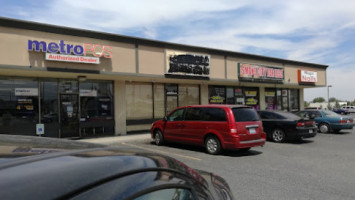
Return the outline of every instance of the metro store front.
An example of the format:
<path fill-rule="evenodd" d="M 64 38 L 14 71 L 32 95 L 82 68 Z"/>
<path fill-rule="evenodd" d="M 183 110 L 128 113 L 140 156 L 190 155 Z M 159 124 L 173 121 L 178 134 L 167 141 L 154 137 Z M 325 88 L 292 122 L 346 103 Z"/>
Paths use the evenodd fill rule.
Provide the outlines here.
<path fill-rule="evenodd" d="M 121 135 L 149 130 L 152 122 L 163 117 L 175 107 L 196 104 L 242 104 L 251 106 L 257 109 L 263 109 L 295 111 L 303 108 L 303 88 L 320 87 L 326 86 L 326 65 L 281 59 L 221 50 L 155 41 L 111 34 L 10 19 L 0 17 L 0 134 L 31 135 L 41 134 L 46 137 L 80 137 L 114 135 Z"/>

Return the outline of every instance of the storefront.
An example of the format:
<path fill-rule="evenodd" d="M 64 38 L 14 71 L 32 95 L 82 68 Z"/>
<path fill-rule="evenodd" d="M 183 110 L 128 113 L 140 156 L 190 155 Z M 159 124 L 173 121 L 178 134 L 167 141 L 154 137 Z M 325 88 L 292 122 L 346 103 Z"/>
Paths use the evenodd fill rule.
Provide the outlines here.
<path fill-rule="evenodd" d="M 324 87 L 326 83 L 326 65 L 287 60 L 220 50 L 169 43 L 55 26 L 30 22 L 0 18 L 0 41 L 2 46 L 0 56 L 0 134 L 42 135 L 48 137 L 79 137 L 113 135 L 120 135 L 149 130 L 152 122 L 163 117 L 176 107 L 195 104 L 237 104 L 248 105 L 257 109 L 297 111 L 303 108 L 303 89 L 313 87 Z"/>

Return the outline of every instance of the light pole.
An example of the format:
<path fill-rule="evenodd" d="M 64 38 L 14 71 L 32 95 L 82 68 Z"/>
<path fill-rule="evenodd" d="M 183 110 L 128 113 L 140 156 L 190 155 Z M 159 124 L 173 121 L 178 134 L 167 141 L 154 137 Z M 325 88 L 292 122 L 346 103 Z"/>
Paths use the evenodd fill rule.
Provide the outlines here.
<path fill-rule="evenodd" d="M 330 107 L 329 96 L 329 88 L 333 86 L 332 85 L 328 85 L 327 88 L 327 96 L 328 108 L 330 111 Z"/>

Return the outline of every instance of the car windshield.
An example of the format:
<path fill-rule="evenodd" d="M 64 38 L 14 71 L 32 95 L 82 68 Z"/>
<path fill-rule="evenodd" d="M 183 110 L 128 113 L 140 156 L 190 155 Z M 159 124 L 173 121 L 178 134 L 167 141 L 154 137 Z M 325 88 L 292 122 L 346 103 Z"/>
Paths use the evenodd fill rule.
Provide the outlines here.
<path fill-rule="evenodd" d="M 340 117 L 342 116 L 332 111 L 328 110 L 323 110 L 323 113 L 328 117 Z"/>
<path fill-rule="evenodd" d="M 254 109 L 250 108 L 232 108 L 233 114 L 236 122 L 254 121 L 259 121 L 260 119 L 257 113 Z"/>

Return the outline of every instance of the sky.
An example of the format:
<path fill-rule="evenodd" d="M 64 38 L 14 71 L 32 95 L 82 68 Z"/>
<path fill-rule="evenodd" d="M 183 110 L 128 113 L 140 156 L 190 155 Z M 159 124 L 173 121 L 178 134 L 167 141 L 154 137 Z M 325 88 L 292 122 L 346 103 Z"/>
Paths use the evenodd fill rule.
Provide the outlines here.
<path fill-rule="evenodd" d="M 327 85 L 332 85 L 329 89 L 329 96 L 342 100 L 355 101 L 355 90 L 352 84 L 355 84 L 355 0 L 299 0 L 295 1 L 275 0 L 262 1 L 250 0 L 181 0 L 177 1 L 159 0 L 109 0 L 101 1 L 79 0 L 12 0 L 0 0 L 0 16 L 5 17 L 97 31 L 156 40 L 246 53 L 292 60 L 328 65 L 327 74 Z M 318 96 L 327 99 L 327 87 L 305 89 L 304 101 L 311 101 Z"/>

